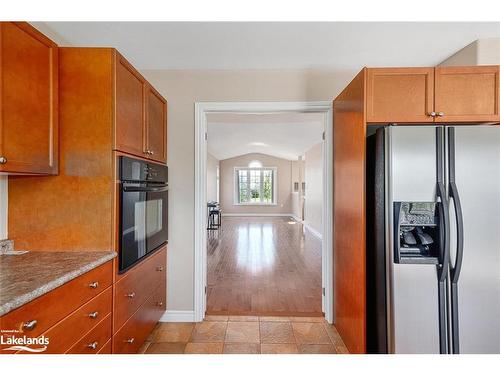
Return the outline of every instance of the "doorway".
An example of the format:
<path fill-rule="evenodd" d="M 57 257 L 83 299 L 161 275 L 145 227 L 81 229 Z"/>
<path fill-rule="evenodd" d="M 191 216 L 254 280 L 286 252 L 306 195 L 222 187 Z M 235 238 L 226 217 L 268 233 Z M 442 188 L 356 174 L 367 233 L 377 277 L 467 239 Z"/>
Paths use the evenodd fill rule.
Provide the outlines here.
<path fill-rule="evenodd" d="M 209 116 L 220 114 L 290 114 L 317 113 L 322 115 L 324 131 L 323 135 L 324 139 L 322 150 L 323 176 L 322 181 L 323 187 L 322 240 L 318 250 L 321 254 L 321 306 L 327 321 L 333 323 L 333 309 L 332 240 L 332 152 L 332 104 L 328 102 L 238 102 L 206 103 L 196 103 L 195 108 L 195 213 L 195 271 L 194 275 L 195 291 L 195 321 L 203 320 L 207 307 L 207 238 L 206 232 L 207 224 L 206 208 L 208 199 L 207 194 L 207 126 Z M 268 222 L 267 225 L 285 228 L 288 222 L 278 217 L 267 217 L 266 221 L 279 220 L 272 222 Z M 237 218 L 232 218 L 228 225 L 239 225 Z M 267 173 L 272 176 L 273 170 L 258 171 L 263 176 Z M 246 169 L 241 173 L 253 173 Z"/>

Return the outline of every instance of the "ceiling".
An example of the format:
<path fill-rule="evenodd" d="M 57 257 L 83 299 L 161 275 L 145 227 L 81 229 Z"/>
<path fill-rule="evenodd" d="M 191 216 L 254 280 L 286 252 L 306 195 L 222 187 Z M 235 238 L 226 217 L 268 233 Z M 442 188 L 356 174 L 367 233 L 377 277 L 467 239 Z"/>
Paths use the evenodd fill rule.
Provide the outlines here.
<path fill-rule="evenodd" d="M 32 22 L 33 25 L 62 45 L 117 47 L 138 69 L 294 69 L 315 68 L 356 70 L 364 66 L 434 66 L 476 39 L 500 37 L 500 23 L 460 23 L 440 22 L 436 23 L 344 22 L 313 23 L 307 22 L 271 22 L 267 23 L 201 22 Z"/>
<path fill-rule="evenodd" d="M 322 135 L 324 127 L 324 113 L 282 113 L 250 114 L 220 113 L 220 114 L 207 114 L 208 134 L 208 151 L 219 160 L 225 159 L 250 153 L 262 153 L 290 160 L 295 160 L 312 146 L 322 141 Z"/>

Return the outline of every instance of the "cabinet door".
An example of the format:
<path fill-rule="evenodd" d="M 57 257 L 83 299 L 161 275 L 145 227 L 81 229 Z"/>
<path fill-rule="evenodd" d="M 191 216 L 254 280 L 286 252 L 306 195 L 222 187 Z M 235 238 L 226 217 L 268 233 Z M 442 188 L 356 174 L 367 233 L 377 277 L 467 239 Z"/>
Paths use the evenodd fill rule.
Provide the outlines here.
<path fill-rule="evenodd" d="M 58 168 L 58 52 L 57 45 L 27 23 L 17 23 L 5 22 L 0 24 L 0 80 L 1 84 L 0 97 L 1 114 L 0 119 L 0 155 L 3 159 L 0 165 L 0 172 L 34 173 L 47 174 L 57 174 Z"/>
<path fill-rule="evenodd" d="M 499 81 L 500 66 L 474 66 L 472 67 L 439 67 L 435 68 L 435 110 L 438 114 L 442 111 L 442 115 L 436 117 L 436 121 L 443 122 L 477 122 L 500 121 L 500 115 L 499 94 L 500 96 Z"/>
<path fill-rule="evenodd" d="M 167 111 L 167 103 L 159 93 L 155 89 L 148 85 L 146 99 L 147 117 L 146 115 L 147 131 L 147 151 L 151 159 L 161 162 L 166 163 Z"/>
<path fill-rule="evenodd" d="M 367 122 L 376 123 L 382 123 L 401 122 L 412 123 L 433 122 L 434 118 L 430 114 L 433 110 L 433 104 L 434 100 L 433 93 L 434 76 L 433 68 L 370 68 L 367 73 Z"/>
<path fill-rule="evenodd" d="M 144 125 L 145 121 L 144 102 L 146 84 L 144 79 L 122 56 L 117 53 L 116 62 L 116 79 L 115 130 L 116 134 L 115 143 L 115 149 L 121 151 L 143 157 L 146 155 L 145 134 L 145 130 Z"/>

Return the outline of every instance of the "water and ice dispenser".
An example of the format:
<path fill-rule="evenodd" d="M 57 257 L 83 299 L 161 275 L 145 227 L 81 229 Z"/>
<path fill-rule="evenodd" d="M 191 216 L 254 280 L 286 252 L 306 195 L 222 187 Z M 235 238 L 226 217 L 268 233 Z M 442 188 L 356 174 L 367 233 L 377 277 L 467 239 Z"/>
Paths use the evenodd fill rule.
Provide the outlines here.
<path fill-rule="evenodd" d="M 417 264 L 438 264 L 441 240 L 440 235 L 440 224 L 438 210 L 440 203 L 432 202 L 394 202 L 394 259 L 395 263 Z"/>

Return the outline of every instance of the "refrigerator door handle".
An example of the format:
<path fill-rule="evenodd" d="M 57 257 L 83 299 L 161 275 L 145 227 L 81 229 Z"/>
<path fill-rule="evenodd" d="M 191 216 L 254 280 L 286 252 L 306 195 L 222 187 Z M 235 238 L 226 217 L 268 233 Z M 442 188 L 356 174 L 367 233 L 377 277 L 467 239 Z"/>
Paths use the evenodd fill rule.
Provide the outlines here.
<path fill-rule="evenodd" d="M 439 282 L 445 282 L 448 272 L 448 267 L 450 263 L 450 249 L 449 242 L 450 244 L 449 221 L 449 210 L 448 203 L 447 199 L 445 195 L 445 191 L 443 183 L 438 182 L 437 194 L 441 201 L 440 208 L 440 224 L 442 228 L 443 232 L 442 247 L 443 247 L 442 258 L 438 267 L 438 278 Z"/>
<path fill-rule="evenodd" d="M 450 277 L 451 285 L 450 289 L 451 295 L 451 325 L 452 347 L 452 351 L 455 355 L 460 353 L 459 336 L 458 296 L 458 282 L 462 266 L 464 243 L 464 231 L 462 207 L 457 186 L 455 180 L 455 129 L 451 126 L 448 130 L 448 141 L 449 179 L 449 192 L 450 196 L 453 200 L 457 232 L 457 236 L 456 240 L 457 246 L 456 257 L 453 267 L 450 261 Z"/>

